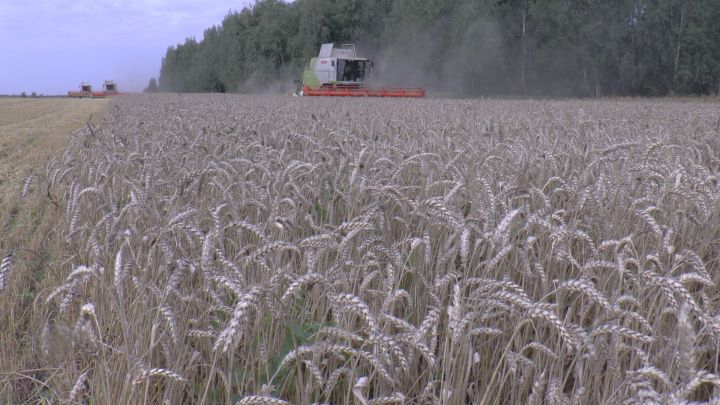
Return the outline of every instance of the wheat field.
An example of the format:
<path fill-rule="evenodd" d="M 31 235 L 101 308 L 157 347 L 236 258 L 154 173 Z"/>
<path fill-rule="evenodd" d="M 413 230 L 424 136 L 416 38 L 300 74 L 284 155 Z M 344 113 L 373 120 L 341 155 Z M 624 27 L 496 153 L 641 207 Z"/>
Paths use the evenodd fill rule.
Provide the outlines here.
<path fill-rule="evenodd" d="M 32 364 L 5 360 L 11 371 L 0 374 L 0 402 L 26 403 L 379 404 L 511 404 L 720 403 L 720 184 L 720 104 L 710 100 L 641 100 L 561 101 L 330 99 L 203 95 L 137 95 L 115 100 L 103 121 L 75 133 L 65 151 L 48 162 L 44 171 L 18 184 L 18 200 L 55 200 L 58 224 L 54 234 L 64 253 L 49 264 L 37 298 L 27 304 L 35 316 L 17 338 L 33 356 Z M 0 304 L 11 305 L 21 290 L 13 275 L 24 271 L 23 253 L 2 252 L 0 279 Z M 1 319 L 12 326 L 12 313 Z"/>

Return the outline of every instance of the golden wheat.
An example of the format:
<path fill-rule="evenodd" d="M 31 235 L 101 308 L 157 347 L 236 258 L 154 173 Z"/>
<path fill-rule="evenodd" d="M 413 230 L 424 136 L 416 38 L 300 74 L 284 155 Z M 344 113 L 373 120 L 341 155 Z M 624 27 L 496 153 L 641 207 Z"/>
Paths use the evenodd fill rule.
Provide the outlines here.
<path fill-rule="evenodd" d="M 56 392 L 101 403 L 454 403 L 666 403 L 716 400 L 720 395 L 718 344 L 720 340 L 720 184 L 720 137 L 715 126 L 718 105 L 704 101 L 635 101 L 339 100 L 237 96 L 167 95 L 120 98 L 102 125 L 77 132 L 62 157 L 48 163 L 45 174 L 28 177 L 22 189 L 27 198 L 57 198 L 64 214 L 62 235 L 71 258 L 53 270 L 64 276 L 61 284 L 49 286 L 44 296 L 48 356 L 41 363 L 57 375 L 46 382 Z M 12 256 L 0 265 L 0 288 L 6 283 Z"/>

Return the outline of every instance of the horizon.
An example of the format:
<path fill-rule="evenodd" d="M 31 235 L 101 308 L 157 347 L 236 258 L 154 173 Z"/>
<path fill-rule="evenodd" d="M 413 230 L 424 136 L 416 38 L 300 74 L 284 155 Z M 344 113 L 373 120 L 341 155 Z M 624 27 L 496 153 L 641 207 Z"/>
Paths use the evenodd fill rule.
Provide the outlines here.
<path fill-rule="evenodd" d="M 121 92 L 138 92 L 144 89 L 151 78 L 158 78 L 162 59 L 168 48 L 182 43 L 188 38 L 203 39 L 204 31 L 210 27 L 220 25 L 226 15 L 252 5 L 251 0 L 215 1 L 209 4 L 198 0 L 154 0 L 148 1 L 132 0 L 124 2 L 113 0 L 58 2 L 46 0 L 28 3 L 22 0 L 5 0 L 0 5 L 0 44 L 0 54 L 5 56 L 0 68 L 0 95 L 36 94 L 41 95 L 64 95 L 70 90 L 76 90 L 81 82 L 90 82 L 94 89 L 101 89 L 105 80 L 115 80 Z"/>

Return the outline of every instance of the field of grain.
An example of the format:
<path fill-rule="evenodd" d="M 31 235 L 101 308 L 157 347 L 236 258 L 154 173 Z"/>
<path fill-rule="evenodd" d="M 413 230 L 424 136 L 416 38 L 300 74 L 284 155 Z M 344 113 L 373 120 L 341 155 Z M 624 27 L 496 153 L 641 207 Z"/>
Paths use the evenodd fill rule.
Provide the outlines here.
<path fill-rule="evenodd" d="M 35 370 L 43 367 L 42 359 L 34 351 L 33 328 L 44 323 L 44 314 L 32 307 L 41 294 L 44 282 L 54 285 L 63 280 L 55 278 L 54 266 L 69 259 L 61 236 L 62 222 L 58 213 L 60 200 L 52 201 L 39 188 L 35 180 L 42 177 L 49 156 L 61 154 L 68 144 L 71 132 L 96 122 L 105 115 L 108 105 L 107 100 L 28 99 L 0 99 L 0 308 L 0 403 L 36 403 L 37 396 L 22 390 L 35 385 L 32 378 Z M 33 198 L 26 198 L 32 190 Z"/>
<path fill-rule="evenodd" d="M 88 121 L 102 117 L 107 109 L 107 100 L 79 100 L 56 98 L 41 99 L 25 98 L 0 99 L 0 191 L 1 189 L 0 202 L 13 190 L 3 187 L 9 185 L 13 188 L 18 177 L 27 176 L 36 166 L 42 167 L 51 153 L 65 147 L 67 143 L 69 133 L 85 125 Z"/>
<path fill-rule="evenodd" d="M 341 404 L 668 403 L 720 401 L 720 184 L 720 104 L 712 101 L 662 100 L 553 101 L 333 99 L 194 95 L 156 95 L 119 98 L 101 124 L 75 133 L 65 153 L 51 160 L 18 200 L 55 200 L 64 260 L 54 260 L 36 297 L 26 304 L 35 317 L 14 339 L 35 356 L 34 363 L 6 361 L 0 380 L 0 402 L 276 404 Z M 2 264 L 2 279 L 11 280 L 0 293 L 0 305 L 11 305 L 23 288 L 14 276 L 24 265 L 18 256 Z M 0 319 L 12 326 L 13 314 Z"/>

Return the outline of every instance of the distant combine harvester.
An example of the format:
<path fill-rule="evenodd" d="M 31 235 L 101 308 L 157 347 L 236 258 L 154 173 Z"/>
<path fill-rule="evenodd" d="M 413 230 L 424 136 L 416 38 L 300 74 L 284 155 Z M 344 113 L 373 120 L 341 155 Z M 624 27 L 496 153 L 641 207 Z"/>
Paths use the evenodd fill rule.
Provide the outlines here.
<path fill-rule="evenodd" d="M 93 91 L 91 83 L 83 82 L 80 85 L 80 91 L 68 91 L 68 97 L 75 98 L 103 98 L 108 96 L 112 96 L 121 95 L 117 89 L 117 85 L 111 80 L 106 80 L 103 84 L 103 91 Z"/>

